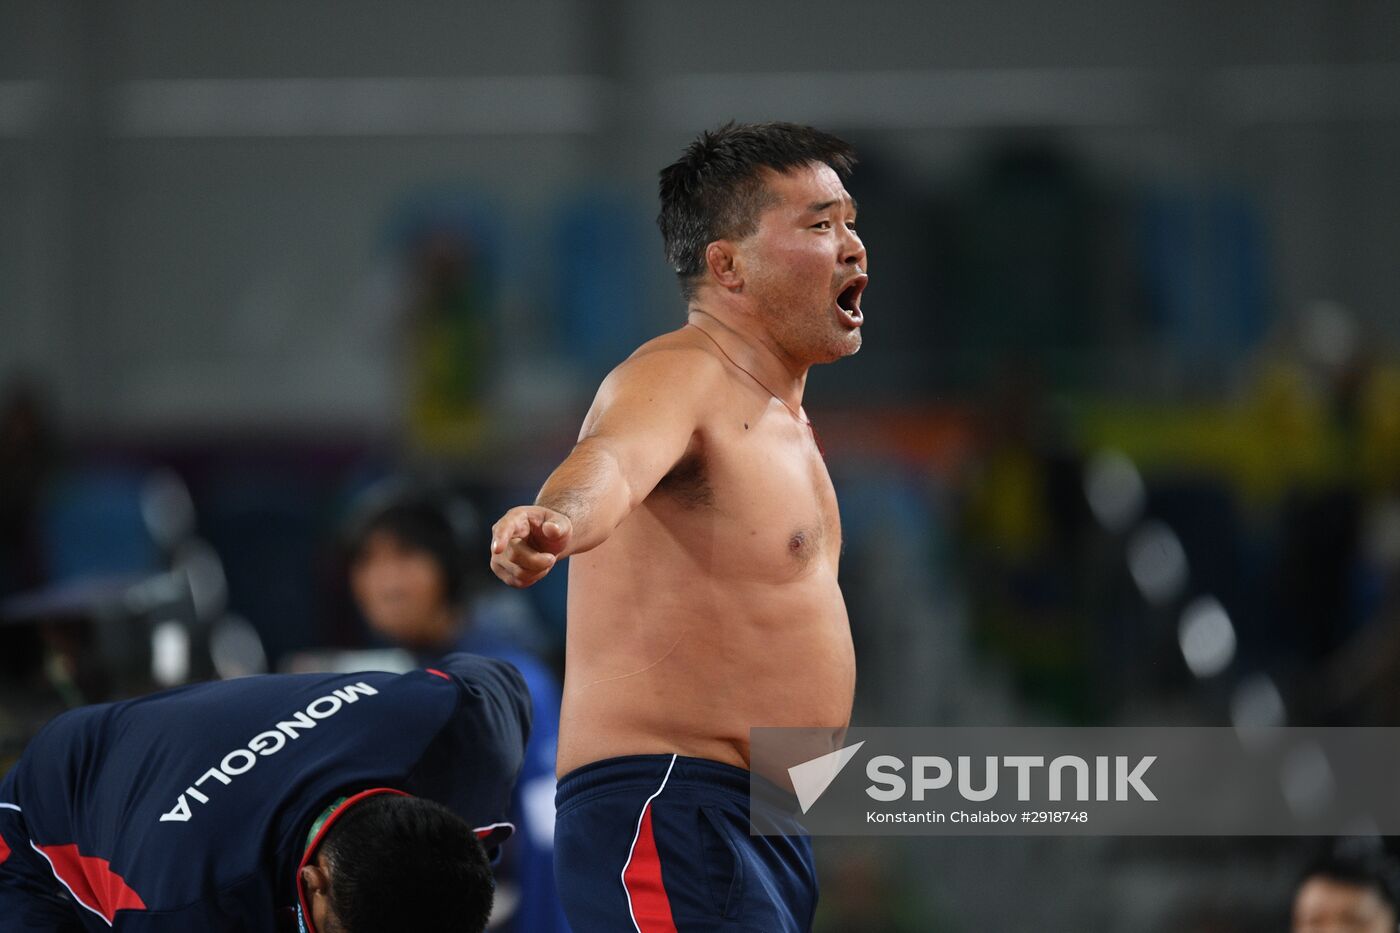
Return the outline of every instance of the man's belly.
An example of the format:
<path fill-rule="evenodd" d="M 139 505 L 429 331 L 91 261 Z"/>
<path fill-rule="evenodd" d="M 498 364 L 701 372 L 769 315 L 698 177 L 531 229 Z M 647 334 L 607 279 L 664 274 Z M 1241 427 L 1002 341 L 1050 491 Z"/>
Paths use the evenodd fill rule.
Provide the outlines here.
<path fill-rule="evenodd" d="M 571 592 L 568 648 L 557 766 L 560 776 L 592 761 L 632 754 L 675 753 L 719 761 L 746 768 L 750 766 L 749 729 L 763 726 L 843 728 L 849 723 L 855 678 L 854 658 L 847 613 L 833 573 L 779 585 L 666 589 L 652 598 L 594 599 L 596 592 Z"/>

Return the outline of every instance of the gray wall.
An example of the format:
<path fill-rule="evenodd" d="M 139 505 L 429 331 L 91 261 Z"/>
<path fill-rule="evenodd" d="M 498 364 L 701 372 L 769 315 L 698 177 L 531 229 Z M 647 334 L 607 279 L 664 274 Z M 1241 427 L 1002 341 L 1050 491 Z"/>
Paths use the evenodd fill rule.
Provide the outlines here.
<path fill-rule="evenodd" d="M 548 300 L 546 222 L 558 199 L 601 179 L 649 214 L 654 174 L 698 128 L 730 117 L 810 120 L 872 141 L 912 175 L 951 171 L 989 127 L 1059 127 L 1105 174 L 1183 182 L 1231 178 L 1256 195 L 1269 224 L 1279 312 L 1320 296 L 1347 302 L 1379 328 L 1400 336 L 1395 263 L 1400 243 L 1400 5 L 1382 0 L 1127 2 L 791 3 L 525 0 L 511 3 L 244 2 L 220 5 L 176 0 L 98 3 L 0 1 L 0 376 L 23 367 L 55 386 L 65 419 L 81 426 L 150 429 L 198 425 L 307 424 L 383 429 L 395 420 L 398 359 L 390 339 L 394 301 L 383 230 L 397 203 L 426 185 L 479 193 L 500 205 L 512 251 L 503 271 L 504 307 L 532 322 Z M 659 326 L 675 317 L 675 302 L 655 243 L 641 288 Z M 509 352 L 524 359 L 540 349 L 539 328 L 520 328 Z"/>

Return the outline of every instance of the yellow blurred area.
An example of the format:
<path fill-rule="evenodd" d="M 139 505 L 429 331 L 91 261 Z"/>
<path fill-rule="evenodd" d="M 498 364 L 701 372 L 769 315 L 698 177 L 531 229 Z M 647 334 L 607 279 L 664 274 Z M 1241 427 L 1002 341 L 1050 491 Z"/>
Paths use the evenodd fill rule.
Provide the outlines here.
<path fill-rule="evenodd" d="M 1300 367 L 1274 362 L 1264 368 L 1258 380 L 1238 399 L 1217 404 L 1152 406 L 1114 400 L 1091 400 L 1080 406 L 1078 426 L 1085 448 L 1118 448 L 1145 469 L 1168 468 L 1210 471 L 1230 480 L 1250 501 L 1271 501 L 1288 488 L 1344 481 L 1360 483 L 1369 493 L 1393 488 L 1400 473 L 1400 367 L 1376 367 L 1358 393 L 1348 418 Z"/>

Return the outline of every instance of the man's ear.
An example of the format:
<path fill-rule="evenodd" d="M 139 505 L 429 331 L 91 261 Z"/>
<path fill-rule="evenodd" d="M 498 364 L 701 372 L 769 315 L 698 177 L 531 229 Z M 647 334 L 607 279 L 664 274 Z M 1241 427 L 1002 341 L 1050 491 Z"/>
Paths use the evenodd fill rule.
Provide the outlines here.
<path fill-rule="evenodd" d="M 309 924 L 321 933 L 333 933 L 341 928 L 335 919 L 330 905 L 331 871 L 323 851 L 309 864 L 300 869 L 300 879 L 306 894 L 307 907 L 311 916 L 307 918 Z"/>
<path fill-rule="evenodd" d="M 705 255 L 706 263 L 710 273 L 721 286 L 730 290 L 737 291 L 741 289 L 743 284 L 743 264 L 734 243 L 728 240 L 716 240 L 707 245 Z"/>
<path fill-rule="evenodd" d="M 301 880 L 309 898 L 313 899 L 318 896 L 329 897 L 330 887 L 330 877 L 326 868 L 316 861 L 300 868 Z"/>

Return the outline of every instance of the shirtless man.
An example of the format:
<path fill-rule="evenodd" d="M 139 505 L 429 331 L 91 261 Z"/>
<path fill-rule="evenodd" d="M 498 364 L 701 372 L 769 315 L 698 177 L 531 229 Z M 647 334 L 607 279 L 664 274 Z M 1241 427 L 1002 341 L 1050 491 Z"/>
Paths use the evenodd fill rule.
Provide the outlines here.
<path fill-rule="evenodd" d="M 513 587 L 530 586 L 570 556 L 566 667 L 557 767 L 556 874 L 573 931 L 807 930 L 817 901 L 809 840 L 802 834 L 752 837 L 748 833 L 749 729 L 757 725 L 843 729 L 850 717 L 855 674 L 848 618 L 836 576 L 842 536 L 834 490 L 801 402 L 809 367 L 853 354 L 860 348 L 866 252 L 855 230 L 856 206 L 842 184 L 855 159 L 847 143 L 812 128 L 776 123 L 726 126 L 703 134 L 660 177 L 660 224 L 666 251 L 688 302 L 688 323 L 643 345 L 605 379 L 584 422 L 576 447 L 545 483 L 534 505 L 512 508 L 492 527 L 492 569 Z"/>

